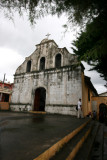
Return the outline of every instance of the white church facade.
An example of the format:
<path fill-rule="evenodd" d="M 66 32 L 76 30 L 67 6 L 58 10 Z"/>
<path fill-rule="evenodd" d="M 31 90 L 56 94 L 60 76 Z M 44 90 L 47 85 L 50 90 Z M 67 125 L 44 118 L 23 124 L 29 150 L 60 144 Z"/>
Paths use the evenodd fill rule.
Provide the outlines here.
<path fill-rule="evenodd" d="M 13 91 L 11 99 L 10 107 L 12 111 L 23 111 L 27 110 L 36 111 L 44 111 L 48 113 L 54 113 L 72 115 L 76 115 L 76 109 L 75 109 L 79 98 L 81 98 L 83 103 L 84 115 L 85 115 L 89 112 L 90 108 L 89 95 L 91 98 L 91 95 L 95 95 L 96 93 L 95 89 L 91 86 L 91 89 L 89 83 L 89 78 L 84 76 L 84 69 L 83 65 L 75 65 L 78 64 L 77 58 L 74 54 L 70 54 L 66 48 L 59 48 L 57 44 L 56 44 L 54 40 L 45 39 L 40 42 L 42 43 L 36 45 L 36 49 L 30 56 L 25 58 L 25 60 L 17 69 L 14 76 L 14 84 Z M 84 79 L 88 79 L 88 84 L 87 81 L 87 80 Z"/>

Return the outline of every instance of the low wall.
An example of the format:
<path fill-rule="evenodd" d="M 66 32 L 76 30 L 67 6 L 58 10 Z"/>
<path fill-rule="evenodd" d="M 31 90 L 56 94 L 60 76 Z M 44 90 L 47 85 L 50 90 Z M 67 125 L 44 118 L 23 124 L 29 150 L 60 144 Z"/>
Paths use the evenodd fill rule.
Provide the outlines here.
<path fill-rule="evenodd" d="M 9 110 L 9 102 L 0 102 L 0 110 Z"/>
<path fill-rule="evenodd" d="M 75 117 L 77 113 L 76 108 L 76 106 L 71 106 L 73 107 L 69 106 L 66 105 L 64 107 L 63 105 L 61 106 L 57 105 L 59 106 L 55 105 L 55 106 L 50 105 L 46 105 L 45 110 L 47 113 L 61 114 L 66 115 L 75 115 Z"/>
<path fill-rule="evenodd" d="M 27 104 L 10 104 L 10 109 L 13 111 L 31 111 L 32 109 L 30 103 L 29 105 Z"/>

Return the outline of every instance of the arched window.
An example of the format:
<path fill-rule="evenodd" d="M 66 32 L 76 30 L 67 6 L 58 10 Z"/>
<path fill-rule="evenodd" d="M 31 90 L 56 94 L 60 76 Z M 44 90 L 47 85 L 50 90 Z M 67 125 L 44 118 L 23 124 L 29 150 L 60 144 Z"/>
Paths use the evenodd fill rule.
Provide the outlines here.
<path fill-rule="evenodd" d="M 27 65 L 26 72 L 30 72 L 31 70 L 31 62 L 30 59 L 27 63 Z"/>
<path fill-rule="evenodd" d="M 56 68 L 60 68 L 61 66 L 61 54 L 57 54 L 55 58 L 55 66 Z"/>
<path fill-rule="evenodd" d="M 45 57 L 42 57 L 40 60 L 40 70 L 44 70 L 45 68 Z"/>

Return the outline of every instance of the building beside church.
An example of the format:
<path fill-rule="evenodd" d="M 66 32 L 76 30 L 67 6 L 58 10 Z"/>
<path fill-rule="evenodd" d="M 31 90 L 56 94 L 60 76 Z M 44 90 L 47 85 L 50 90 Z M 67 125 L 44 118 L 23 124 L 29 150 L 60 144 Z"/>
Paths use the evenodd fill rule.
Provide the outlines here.
<path fill-rule="evenodd" d="M 106 96 L 107 98 L 107 92 L 102 92 L 104 93 L 100 93 L 99 96 Z"/>
<path fill-rule="evenodd" d="M 14 84 L 9 82 L 7 83 L 3 81 L 0 81 L 0 110 L 9 110 L 9 105 L 11 98 L 12 91 L 13 85 Z"/>
<path fill-rule="evenodd" d="M 94 96 L 98 95 L 90 80 L 90 78 L 85 76 L 84 73 L 84 67 L 82 64 L 78 65 L 77 55 L 76 57 L 74 54 L 70 54 L 66 48 L 59 48 L 55 41 L 53 40 L 45 39 L 40 42 L 41 43 L 36 45 L 36 49 L 30 56 L 25 58 L 25 60 L 17 69 L 14 76 L 14 86 L 10 104 L 11 110 L 16 111 L 32 110 L 33 111 L 44 111 L 48 113 L 55 113 L 72 115 L 76 115 L 76 109 L 75 109 L 78 102 L 78 98 L 82 98 L 83 110 L 84 115 L 87 115 L 91 110 L 91 97 Z"/>
<path fill-rule="evenodd" d="M 102 93 L 97 96 L 93 96 L 92 99 L 92 110 L 95 110 L 97 113 L 97 118 L 102 122 L 106 121 L 107 124 L 107 92 L 103 92 L 105 93 Z"/>

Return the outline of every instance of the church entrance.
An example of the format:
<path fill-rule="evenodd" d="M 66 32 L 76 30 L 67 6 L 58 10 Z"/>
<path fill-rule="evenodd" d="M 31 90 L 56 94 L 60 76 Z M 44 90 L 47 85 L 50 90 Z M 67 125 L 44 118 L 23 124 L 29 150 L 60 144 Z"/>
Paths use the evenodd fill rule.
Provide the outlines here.
<path fill-rule="evenodd" d="M 34 105 L 34 111 L 45 111 L 45 104 L 46 96 L 46 92 L 45 88 L 41 87 L 39 89 L 38 87 L 35 91 Z"/>

